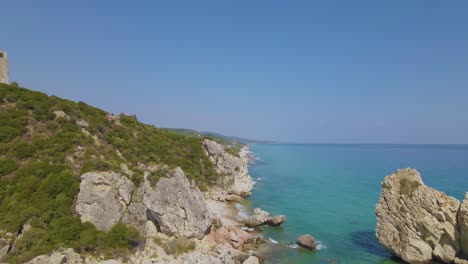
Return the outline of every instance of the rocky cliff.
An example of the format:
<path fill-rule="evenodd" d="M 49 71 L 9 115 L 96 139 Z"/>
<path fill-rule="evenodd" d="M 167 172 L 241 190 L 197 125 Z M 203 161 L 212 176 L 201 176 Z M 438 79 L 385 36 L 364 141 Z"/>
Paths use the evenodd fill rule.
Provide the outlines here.
<path fill-rule="evenodd" d="M 463 238 L 467 236 L 466 223 L 466 199 L 462 207 L 458 200 L 425 185 L 417 171 L 409 168 L 400 170 L 385 178 L 382 184 L 382 189 L 379 201 L 376 207 L 377 224 L 376 229 L 376 235 L 379 242 L 395 255 L 410 263 L 428 263 L 434 259 L 446 263 L 451 263 L 455 261 L 460 261 L 459 257 L 463 257 L 463 247 L 466 246 Z"/>
<path fill-rule="evenodd" d="M 240 156 L 238 157 L 226 151 L 224 146 L 212 140 L 205 139 L 203 142 L 203 147 L 210 159 L 214 165 L 217 172 L 220 176 L 218 180 L 218 185 L 229 194 L 233 194 L 245 197 L 250 195 L 253 187 L 252 180 L 248 173 L 248 163 L 247 159 Z"/>

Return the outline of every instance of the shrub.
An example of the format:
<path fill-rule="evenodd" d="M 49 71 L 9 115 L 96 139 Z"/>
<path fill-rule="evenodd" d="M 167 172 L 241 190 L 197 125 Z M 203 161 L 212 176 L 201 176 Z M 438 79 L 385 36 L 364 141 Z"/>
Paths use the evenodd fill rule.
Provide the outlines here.
<path fill-rule="evenodd" d="M 171 255 L 175 255 L 177 256 L 186 253 L 195 249 L 195 242 L 191 240 L 184 238 L 174 238 L 162 244 L 162 247 L 167 254 Z"/>

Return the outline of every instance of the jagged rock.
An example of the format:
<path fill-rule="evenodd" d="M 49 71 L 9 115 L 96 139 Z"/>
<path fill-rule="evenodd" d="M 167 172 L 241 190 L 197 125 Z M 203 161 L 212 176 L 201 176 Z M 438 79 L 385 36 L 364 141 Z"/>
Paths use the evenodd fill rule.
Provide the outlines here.
<path fill-rule="evenodd" d="M 317 248 L 317 244 L 314 237 L 309 234 L 307 234 L 300 236 L 297 240 L 297 244 L 302 247 L 314 250 Z"/>
<path fill-rule="evenodd" d="M 285 220 L 287 218 L 283 215 L 281 215 L 270 217 L 268 212 L 264 211 L 259 208 L 255 208 L 257 209 L 254 209 L 254 214 L 246 219 L 244 222 L 248 227 L 254 227 L 266 224 L 274 226 L 276 226 L 281 225 Z"/>
<path fill-rule="evenodd" d="M 82 222 L 89 222 L 95 225 L 99 230 L 109 231 L 115 223 L 117 223 L 123 216 L 126 211 L 127 207 L 131 200 L 133 189 L 133 185 L 131 181 L 125 177 L 117 173 L 111 172 L 89 172 L 81 176 L 80 192 L 79 192 L 76 206 L 76 210 L 80 215 Z"/>
<path fill-rule="evenodd" d="M 269 217 L 267 223 L 269 225 L 274 226 L 278 226 L 285 222 L 286 217 L 283 215 L 279 215 L 277 216 Z"/>
<path fill-rule="evenodd" d="M 250 256 L 250 257 L 246 259 L 243 263 L 244 264 L 259 264 L 259 261 L 257 257 L 255 256 Z"/>
<path fill-rule="evenodd" d="M 460 207 L 458 215 L 458 224 L 460 232 L 460 240 L 461 252 L 464 257 L 468 259 L 468 191 L 465 195 L 465 196 L 464 200 Z"/>
<path fill-rule="evenodd" d="M 75 252 L 74 251 L 74 250 L 70 248 L 60 251 L 53 252 L 45 255 L 41 255 L 25 263 L 28 264 L 79 264 L 83 263 L 83 262 L 79 254 Z"/>
<path fill-rule="evenodd" d="M 230 193 L 242 196 L 243 197 L 250 195 L 253 187 L 252 180 L 248 173 L 247 163 L 248 163 L 247 159 L 235 156 L 225 151 L 223 145 L 211 140 L 205 139 L 203 143 L 203 147 L 210 159 L 213 163 L 217 172 L 222 176 L 219 179 L 219 185 Z"/>
<path fill-rule="evenodd" d="M 3 258 L 7 255 L 9 248 L 9 242 L 8 240 L 4 238 L 0 238 L 0 262 L 1 262 Z"/>
<path fill-rule="evenodd" d="M 459 207 L 459 203 L 456 199 L 436 190 L 425 186 L 417 170 L 408 168 L 399 170 L 395 173 L 385 178 L 382 184 L 382 190 L 379 201 L 376 207 L 377 224 L 376 229 L 376 235 L 379 242 L 395 255 L 410 263 L 426 263 L 435 258 L 446 263 L 452 262 L 459 249 L 458 239 L 457 214 Z"/>
<path fill-rule="evenodd" d="M 208 212 L 206 203 L 202 194 L 198 188 L 193 184 L 191 185 L 181 169 L 177 168 L 173 174 L 168 178 L 161 178 L 154 188 L 150 187 L 148 182 L 144 182 L 148 189 L 144 195 L 144 203 L 147 207 L 151 216 L 156 220 L 162 232 L 172 236 L 183 237 L 189 238 L 194 237 L 201 239 L 205 234 L 211 225 L 211 217 Z"/>
<path fill-rule="evenodd" d="M 153 219 L 148 219 L 147 211 L 147 207 L 144 203 L 144 196 L 147 191 L 151 191 L 153 190 L 144 186 L 139 186 L 141 187 L 135 189 L 132 196 L 131 203 L 127 206 L 127 210 L 125 211 L 124 215 L 121 220 L 124 223 L 132 226 L 136 228 L 139 232 L 144 234 L 145 230 L 145 227 L 147 220 L 155 220 Z"/>
<path fill-rule="evenodd" d="M 227 227 L 221 227 L 215 231 L 214 236 L 216 242 L 222 244 L 228 244 L 237 249 L 241 249 L 243 248 L 245 244 L 252 242 L 253 238 L 254 237 L 250 234 L 246 232 L 235 226 L 229 226 Z"/>
<path fill-rule="evenodd" d="M 147 238 L 152 238 L 156 237 L 157 233 L 157 229 L 155 225 L 152 221 L 148 220 L 145 224 L 144 231 L 144 236 Z"/>
<path fill-rule="evenodd" d="M 245 224 L 249 227 L 254 227 L 262 225 L 266 223 L 268 223 L 267 222 L 269 218 L 269 213 L 260 209 L 261 208 L 255 208 L 254 210 L 254 214 L 248 218 L 246 219 Z"/>

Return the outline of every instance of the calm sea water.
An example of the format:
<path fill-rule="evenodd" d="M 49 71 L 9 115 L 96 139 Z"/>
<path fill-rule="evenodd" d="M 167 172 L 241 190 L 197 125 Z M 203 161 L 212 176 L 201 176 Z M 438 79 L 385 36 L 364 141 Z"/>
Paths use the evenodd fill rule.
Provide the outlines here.
<path fill-rule="evenodd" d="M 355 264 L 378 263 L 399 263 L 378 244 L 374 234 L 375 220 L 374 210 L 380 193 L 380 185 L 383 178 L 399 168 L 412 167 L 417 168 L 426 184 L 461 200 L 468 189 L 468 145 L 309 145 L 253 144 L 250 149 L 260 162 L 250 168 L 250 173 L 256 182 L 255 189 L 252 196 L 243 202 L 248 211 L 257 206 L 274 214 L 283 214 L 287 216 L 286 222 L 280 227 L 262 227 L 265 238 L 277 241 L 268 257 L 267 263 L 342 263 Z M 321 242 L 321 250 L 314 252 L 288 247 L 300 234 L 310 233 Z"/>

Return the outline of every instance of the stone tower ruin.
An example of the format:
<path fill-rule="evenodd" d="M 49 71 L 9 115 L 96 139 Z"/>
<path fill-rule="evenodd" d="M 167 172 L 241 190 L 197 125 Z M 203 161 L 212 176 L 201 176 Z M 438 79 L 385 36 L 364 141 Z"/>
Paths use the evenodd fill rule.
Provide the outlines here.
<path fill-rule="evenodd" d="M 0 83 L 4 83 L 8 84 L 9 83 L 8 72 L 8 57 L 6 52 L 1 50 L 0 51 Z"/>

